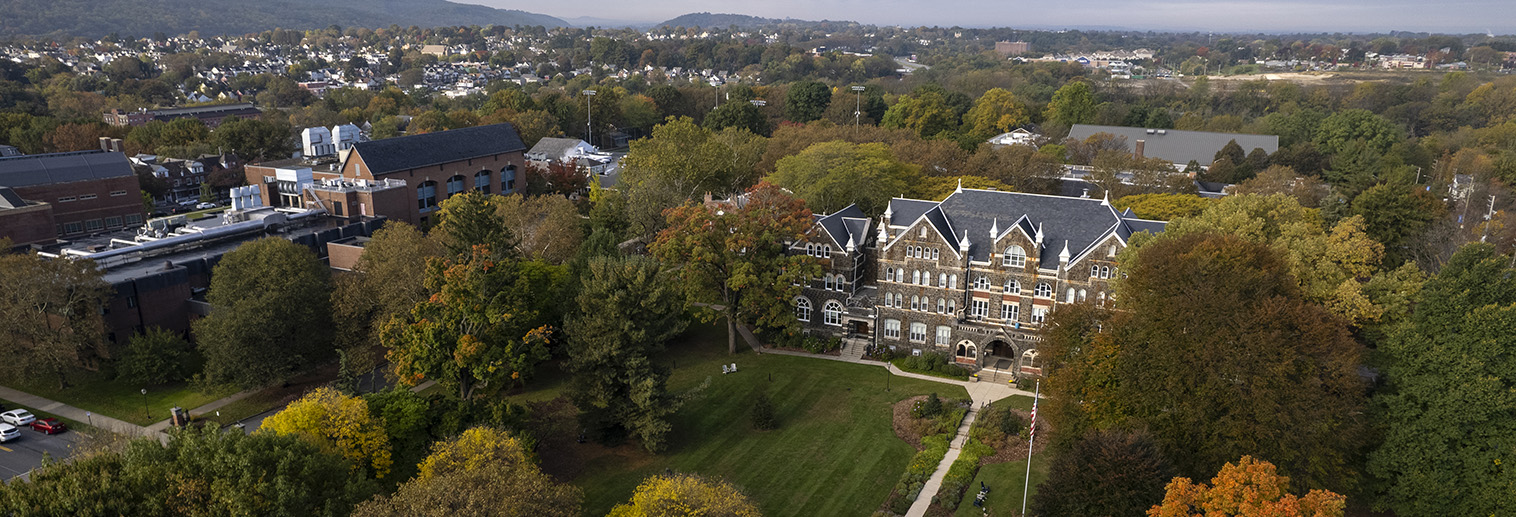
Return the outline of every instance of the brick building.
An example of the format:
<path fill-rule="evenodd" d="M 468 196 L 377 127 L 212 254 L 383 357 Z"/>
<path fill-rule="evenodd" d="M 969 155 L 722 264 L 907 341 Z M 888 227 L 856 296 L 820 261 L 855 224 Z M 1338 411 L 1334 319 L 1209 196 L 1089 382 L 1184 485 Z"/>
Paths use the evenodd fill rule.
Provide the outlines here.
<path fill-rule="evenodd" d="M 0 187 L 0 239 L 9 239 L 14 247 L 50 242 L 56 239 L 56 231 L 52 211 L 52 207 L 49 203 L 23 199 L 8 187 Z M 0 249 L 0 253 L 7 250 Z"/>
<path fill-rule="evenodd" d="M 307 159 L 252 164 L 244 167 L 249 185 L 262 185 L 263 202 L 270 206 L 324 207 L 333 215 L 381 216 L 421 226 L 429 224 L 431 215 L 446 198 L 458 193 L 474 190 L 490 194 L 509 194 L 518 190 L 518 171 L 523 171 L 525 146 L 512 126 L 507 123 L 356 143 L 337 160 Z"/>
<path fill-rule="evenodd" d="M 251 103 L 242 103 L 148 110 L 130 111 L 115 109 L 104 113 L 103 121 L 114 126 L 140 126 L 154 120 L 166 122 L 182 118 L 194 118 L 199 120 L 209 128 L 214 129 L 228 117 L 249 118 L 258 118 L 263 112 Z"/>
<path fill-rule="evenodd" d="M 944 352 L 965 366 L 1012 375 L 1041 375 L 1036 353 L 1041 327 L 1057 303 L 1104 303 L 1110 296 L 1109 280 L 1117 274 L 1116 258 L 1134 232 L 1162 232 L 1164 222 L 1137 219 L 1130 211 L 1119 212 L 1105 200 L 959 188 L 942 202 L 894 198 L 876 227 L 872 241 L 859 241 L 860 232 L 869 231 L 869 224 L 854 207 L 820 218 L 809 240 L 793 244 L 792 252 L 820 257 L 827 272 L 804 288 L 795 302 L 797 317 L 809 332 L 866 337 L 876 344 L 899 350 L 934 350 Z"/>
<path fill-rule="evenodd" d="M 98 151 L 78 151 L 72 152 L 8 157 L 0 158 L 0 186 L 9 187 L 20 199 L 49 204 L 52 212 L 53 234 L 60 237 L 73 237 L 139 225 L 144 221 L 143 205 L 137 177 L 126 157 L 122 153 Z M 41 218 L 32 218 L 29 224 L 36 224 Z"/>

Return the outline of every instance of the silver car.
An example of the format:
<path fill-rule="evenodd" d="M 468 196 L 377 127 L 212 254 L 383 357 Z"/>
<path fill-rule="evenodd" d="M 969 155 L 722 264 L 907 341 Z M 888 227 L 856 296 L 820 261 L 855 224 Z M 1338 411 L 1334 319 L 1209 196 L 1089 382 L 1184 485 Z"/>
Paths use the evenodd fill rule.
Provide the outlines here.
<path fill-rule="evenodd" d="M 36 420 L 35 416 L 24 409 L 16 409 L 0 413 L 0 421 L 16 426 L 22 426 L 27 425 Z"/>
<path fill-rule="evenodd" d="M 0 443 L 8 442 L 19 437 L 21 432 L 13 425 L 4 423 L 0 423 Z"/>

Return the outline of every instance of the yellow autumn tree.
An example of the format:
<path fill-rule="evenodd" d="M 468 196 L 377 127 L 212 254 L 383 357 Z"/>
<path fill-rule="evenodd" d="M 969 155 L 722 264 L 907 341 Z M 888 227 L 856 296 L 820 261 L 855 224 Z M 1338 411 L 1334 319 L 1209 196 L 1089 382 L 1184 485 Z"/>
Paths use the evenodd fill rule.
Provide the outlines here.
<path fill-rule="evenodd" d="M 670 476 L 656 476 L 646 479 L 637 488 L 630 501 L 613 508 L 608 517 L 760 517 L 759 509 L 734 486 L 723 481 L 706 479 L 693 475 L 681 474 Z"/>
<path fill-rule="evenodd" d="M 522 442 L 505 431 L 488 428 L 474 428 L 466 431 L 456 439 L 437 443 L 432 454 L 420 464 L 417 477 L 401 485 L 395 494 L 376 498 L 359 506 L 353 513 L 354 517 L 472 517 L 572 517 L 580 514 L 582 494 L 577 487 L 557 482 L 540 470 Z"/>
<path fill-rule="evenodd" d="M 385 431 L 383 419 L 371 415 L 364 399 L 345 395 L 331 388 L 323 387 L 311 392 L 265 420 L 259 431 L 285 435 L 297 435 L 354 461 L 356 465 L 368 464 L 378 478 L 382 478 L 389 472 L 392 462 L 389 438 Z"/>
<path fill-rule="evenodd" d="M 1163 502 L 1151 508 L 1147 513 L 1148 517 L 1339 517 L 1344 515 L 1345 497 L 1327 490 L 1313 489 L 1302 498 L 1288 492 L 1289 477 L 1278 475 L 1273 464 L 1244 455 L 1237 464 L 1227 463 L 1209 485 L 1193 483 L 1189 478 L 1176 477 L 1168 484 Z"/>

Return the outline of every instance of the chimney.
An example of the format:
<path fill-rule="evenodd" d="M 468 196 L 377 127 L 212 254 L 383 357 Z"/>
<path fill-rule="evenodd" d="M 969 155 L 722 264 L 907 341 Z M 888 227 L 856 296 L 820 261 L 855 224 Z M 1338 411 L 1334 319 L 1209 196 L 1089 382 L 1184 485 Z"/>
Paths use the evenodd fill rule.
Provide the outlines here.
<path fill-rule="evenodd" d="M 1144 158 L 1145 146 L 1145 140 L 1139 139 L 1135 141 L 1135 157 L 1140 159 Z"/>

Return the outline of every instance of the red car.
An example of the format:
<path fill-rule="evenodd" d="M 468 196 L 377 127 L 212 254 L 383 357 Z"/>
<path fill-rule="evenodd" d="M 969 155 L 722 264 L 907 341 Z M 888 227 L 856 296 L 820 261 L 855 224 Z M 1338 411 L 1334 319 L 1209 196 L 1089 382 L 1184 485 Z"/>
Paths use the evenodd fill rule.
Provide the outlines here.
<path fill-rule="evenodd" d="M 33 430 L 51 435 L 65 431 L 67 427 L 64 423 L 55 418 L 45 418 L 34 421 L 30 425 Z"/>

